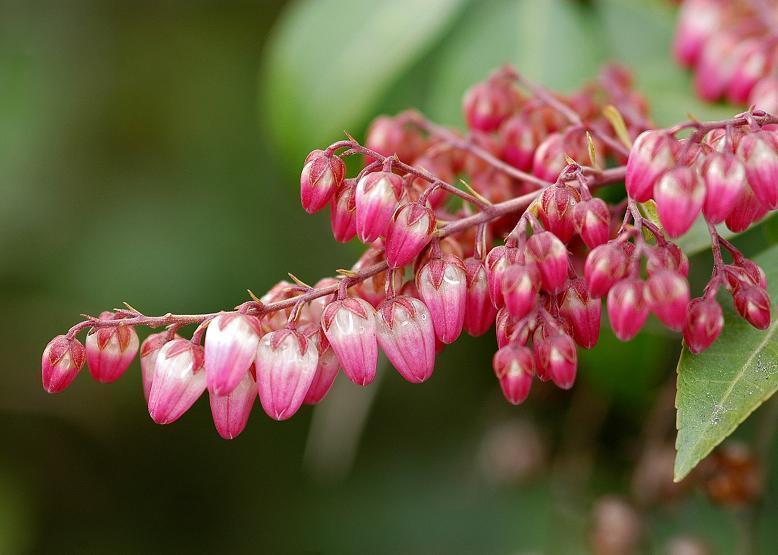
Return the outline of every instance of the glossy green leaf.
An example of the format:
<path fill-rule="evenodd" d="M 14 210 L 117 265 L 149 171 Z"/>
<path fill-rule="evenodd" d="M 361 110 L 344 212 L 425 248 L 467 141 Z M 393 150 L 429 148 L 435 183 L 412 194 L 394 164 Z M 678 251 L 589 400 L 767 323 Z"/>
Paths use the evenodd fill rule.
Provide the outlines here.
<path fill-rule="evenodd" d="M 679 360 L 676 403 L 678 433 L 676 443 L 675 480 L 682 479 L 747 417 L 778 389 L 778 319 L 765 331 L 756 330 L 738 316 L 730 300 L 724 303 L 725 328 L 718 340 L 705 352 L 695 356 L 685 348 Z M 766 272 L 770 295 L 774 300 L 778 294 L 778 246 L 774 246 L 754 259 Z"/>
<path fill-rule="evenodd" d="M 688 232 L 679 238 L 676 242 L 681 249 L 689 256 L 690 256 L 709 249 L 711 244 L 710 237 L 705 220 L 700 217 L 695 222 Z M 718 233 L 726 240 L 741 234 L 730 231 L 724 224 L 716 225 Z M 772 214 L 755 226 L 749 228 L 749 231 L 773 218 Z"/>
<path fill-rule="evenodd" d="M 524 75 L 549 88 L 563 90 L 572 90 L 593 77 L 603 56 L 593 10 L 584 4 L 570 0 L 497 0 L 488 2 L 474 2 L 446 42 L 440 58 L 435 65 L 429 102 L 424 108 L 432 118 L 447 124 L 462 124 L 461 101 L 464 91 L 475 82 L 484 79 L 491 70 L 505 63 L 511 63 Z"/>
<path fill-rule="evenodd" d="M 345 0 L 306 0 L 294 3 L 281 19 L 272 38 L 264 68 L 267 90 L 262 102 L 263 119 L 267 118 L 271 135 L 284 156 L 292 158 L 303 156 L 308 151 L 340 136 L 344 130 L 363 123 L 367 119 L 377 100 L 399 77 L 445 30 L 466 0 L 431 0 L 421 3 L 414 0 L 395 0 L 391 2 L 349 2 Z"/>

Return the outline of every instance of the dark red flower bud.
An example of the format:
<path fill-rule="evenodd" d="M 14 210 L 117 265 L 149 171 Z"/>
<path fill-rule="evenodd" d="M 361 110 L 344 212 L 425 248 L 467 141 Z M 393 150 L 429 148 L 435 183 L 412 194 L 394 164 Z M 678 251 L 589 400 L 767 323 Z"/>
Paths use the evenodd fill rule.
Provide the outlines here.
<path fill-rule="evenodd" d="M 734 300 L 735 306 L 740 315 L 756 328 L 763 330 L 769 327 L 771 320 L 771 303 L 770 298 L 766 290 L 758 286 L 744 285 L 734 293 Z"/>
<path fill-rule="evenodd" d="M 555 235 L 564 243 L 568 243 L 575 230 L 575 223 L 573 217 L 573 210 L 580 198 L 578 192 L 566 186 L 560 185 L 546 188 L 541 195 L 538 210 L 538 216 L 545 229 Z"/>
<path fill-rule="evenodd" d="M 354 238 L 356 234 L 355 201 L 355 196 L 356 182 L 351 179 L 346 179 L 343 185 L 337 190 L 330 203 L 331 227 L 335 240 L 342 243 L 346 243 Z"/>
<path fill-rule="evenodd" d="M 485 265 L 480 259 L 469 258 L 464 261 L 467 279 L 467 288 L 464 327 L 465 331 L 472 336 L 480 336 L 487 332 L 495 321 L 496 311 L 489 295 L 489 287 Z"/>
<path fill-rule="evenodd" d="M 705 350 L 716 340 L 723 328 L 724 322 L 722 310 L 719 304 L 712 298 L 703 298 L 693 299 L 688 306 L 688 312 L 683 332 L 685 342 L 688 348 L 692 353 L 697 354 Z"/>
<path fill-rule="evenodd" d="M 598 341 L 600 332 L 601 310 L 601 301 L 597 298 L 590 297 L 589 293 L 583 279 L 577 278 L 571 282 L 569 287 L 559 295 L 559 313 L 570 325 L 573 337 L 578 344 L 587 349 L 592 348 Z"/>
<path fill-rule="evenodd" d="M 541 340 L 535 344 L 536 365 L 540 375 L 542 367 L 542 373 L 547 376 L 559 387 L 563 389 L 569 389 L 575 381 L 577 366 L 577 354 L 575 344 L 570 336 L 566 334 L 555 334 Z"/>

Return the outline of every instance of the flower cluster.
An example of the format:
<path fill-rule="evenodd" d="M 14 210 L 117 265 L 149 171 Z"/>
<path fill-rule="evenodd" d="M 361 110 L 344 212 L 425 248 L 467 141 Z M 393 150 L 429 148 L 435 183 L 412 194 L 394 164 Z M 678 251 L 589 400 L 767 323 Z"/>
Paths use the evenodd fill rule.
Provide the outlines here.
<path fill-rule="evenodd" d="M 684 0 L 681 10 L 674 45 L 674 54 L 679 63 L 694 70 L 696 91 L 704 100 L 715 101 L 724 97 L 736 104 L 748 104 L 773 113 L 778 113 L 778 42 L 776 32 L 778 25 L 778 3 L 772 0 Z"/>
<path fill-rule="evenodd" d="M 412 383 L 426 382 L 433 374 L 438 353 L 462 335 L 483 336 L 494 324 L 498 347 L 492 365 L 506 399 L 515 405 L 526 400 L 535 377 L 566 389 L 575 383 L 578 346 L 591 349 L 599 340 L 602 298 L 606 298 L 608 319 L 617 337 L 627 341 L 637 334 L 650 312 L 669 328 L 681 332 L 693 353 L 707 348 L 721 332 L 724 318 L 714 296 L 722 286 L 733 295 L 736 308 L 753 325 L 762 329 L 770 323 L 770 303 L 762 270 L 721 237 L 712 225 L 723 221 L 740 231 L 778 206 L 778 154 L 774 116 L 754 110 L 723 122 L 686 122 L 669 129 L 649 130 L 645 101 L 634 91 L 627 71 L 614 66 L 605 69 L 597 81 L 568 96 L 552 93 L 504 67 L 466 92 L 463 108 L 469 131 L 465 134 L 434 124 L 415 111 L 377 118 L 370 127 L 363 145 L 351 137 L 308 154 L 300 176 L 301 204 L 309 214 L 329 208 L 332 236 L 342 243 L 356 238 L 368 248 L 354 266 L 309 286 L 294 276 L 229 311 L 196 315 L 146 316 L 129 306 L 83 320 L 47 345 L 42 361 L 43 385 L 51 393 L 65 390 L 87 361 L 90 373 L 100 382 L 117 381 L 140 350 L 143 389 L 152 420 L 165 425 L 178 419 L 207 391 L 217 432 L 231 439 L 242 432 L 257 397 L 271 419 L 287 420 L 305 404 L 320 403 L 341 371 L 353 383 L 366 387 L 375 379 L 379 349 L 403 378 Z M 687 256 L 670 240 L 686 232 L 701 212 L 709 224 L 714 258 L 713 275 L 701 298 L 690 301 Z M 625 181 L 627 197 L 611 205 L 595 195 L 598 188 Z M 166 327 L 139 344 L 135 326 Z M 343 158 L 361 156 L 362 168 L 350 178 Z M 178 335 L 186 325 L 198 325 L 189 340 Z M 732 264 L 723 263 L 722 248 L 732 256 Z M 75 336 L 88 329 L 85 347 Z M 652 220 L 652 199 L 659 218 Z"/>

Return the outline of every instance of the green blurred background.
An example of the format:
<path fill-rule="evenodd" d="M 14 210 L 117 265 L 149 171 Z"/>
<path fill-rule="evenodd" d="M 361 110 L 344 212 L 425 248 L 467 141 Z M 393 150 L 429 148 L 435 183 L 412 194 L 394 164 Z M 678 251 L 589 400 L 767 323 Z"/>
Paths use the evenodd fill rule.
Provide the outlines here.
<path fill-rule="evenodd" d="M 359 136 L 373 115 L 418 105 L 443 123 L 460 124 L 459 101 L 465 88 L 504 60 L 551 86 L 572 90 L 614 56 L 632 65 L 659 122 L 670 123 L 690 111 L 701 117 L 730 113 L 733 107 L 703 107 L 690 93 L 688 76 L 671 64 L 668 52 L 675 11 L 669 3 L 646 1 L 491 0 L 246 2 L 191 1 L 0 0 L 0 309 L 2 313 L 0 401 L 0 553 L 301 553 L 588 553 L 592 506 L 601 495 L 619 495 L 642 507 L 644 532 L 639 552 L 663 553 L 680 534 L 698 536 L 716 553 L 731 553 L 737 540 L 737 516 L 709 505 L 697 490 L 669 505 L 643 501 L 632 472 L 643 451 L 646 419 L 657 411 L 665 416 L 656 434 L 664 448 L 673 437 L 672 406 L 656 405 L 655 398 L 672 378 L 679 341 L 651 325 L 636 342 L 622 346 L 605 331 L 599 349 L 582 357 L 579 385 L 570 393 L 539 386 L 527 405 L 514 409 L 503 402 L 490 366 L 494 337 L 461 340 L 443 353 L 430 383 L 412 387 L 391 370 L 367 391 L 341 380 L 319 410 L 304 409 L 290 422 L 274 423 L 257 407 L 244 434 L 228 443 L 215 434 L 205 397 L 178 423 L 162 429 L 148 419 L 136 364 L 114 386 L 98 386 L 85 371 L 66 393 L 50 397 L 40 387 L 39 356 L 49 338 L 67 329 L 84 312 L 93 314 L 126 301 L 146 313 L 213 311 L 244 301 L 247 289 L 264 292 L 290 271 L 308 282 L 351 264 L 360 249 L 333 243 L 326 214 L 309 217 L 299 208 L 297 180 L 303 155 L 348 130 Z M 766 523 L 778 517 L 775 501 L 769 501 L 762 518 Z M 766 529 L 761 540 L 768 547 L 777 531 Z"/>

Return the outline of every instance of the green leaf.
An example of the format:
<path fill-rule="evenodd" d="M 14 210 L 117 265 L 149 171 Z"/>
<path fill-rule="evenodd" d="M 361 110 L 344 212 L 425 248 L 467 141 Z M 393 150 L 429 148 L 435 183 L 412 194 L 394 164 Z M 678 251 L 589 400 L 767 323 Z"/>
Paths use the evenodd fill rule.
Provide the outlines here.
<path fill-rule="evenodd" d="M 743 421 L 778 389 L 778 319 L 765 331 L 755 330 L 734 311 L 731 301 L 724 303 L 725 328 L 718 340 L 705 352 L 695 356 L 685 348 L 679 360 L 676 401 L 678 433 L 676 443 L 675 479 L 680 480 L 684 477 Z M 771 298 L 778 296 L 778 246 L 773 246 L 754 259 L 765 271 Z"/>
<path fill-rule="evenodd" d="M 710 236 L 704 219 L 700 216 L 688 231 L 675 242 L 689 257 L 710 248 Z M 725 225 L 721 224 L 716 226 L 718 232 L 726 240 L 741 234 L 730 231 Z M 773 217 L 771 213 L 768 217 L 749 229 L 749 231 L 765 223 Z"/>
<path fill-rule="evenodd" d="M 269 133 L 287 158 L 301 157 L 312 148 L 321 146 L 342 135 L 344 130 L 364 122 L 381 96 L 415 60 L 419 58 L 444 31 L 457 14 L 465 0 L 431 0 L 421 3 L 415 0 L 394 0 L 390 2 L 349 2 L 345 0 L 305 0 L 296 3 L 284 14 L 270 43 L 263 73 L 267 91 L 261 105 L 269 124 Z"/>
<path fill-rule="evenodd" d="M 505 63 L 512 63 L 520 73 L 546 87 L 557 90 L 573 90 L 594 76 L 601 60 L 605 59 L 593 11 L 583 3 L 570 0 L 497 0 L 488 2 L 473 2 L 445 44 L 439 60 L 433 67 L 434 75 L 428 103 L 423 107 L 430 117 L 445 124 L 462 124 L 461 99 L 466 89 L 474 83 L 485 78 L 491 70 Z"/>

